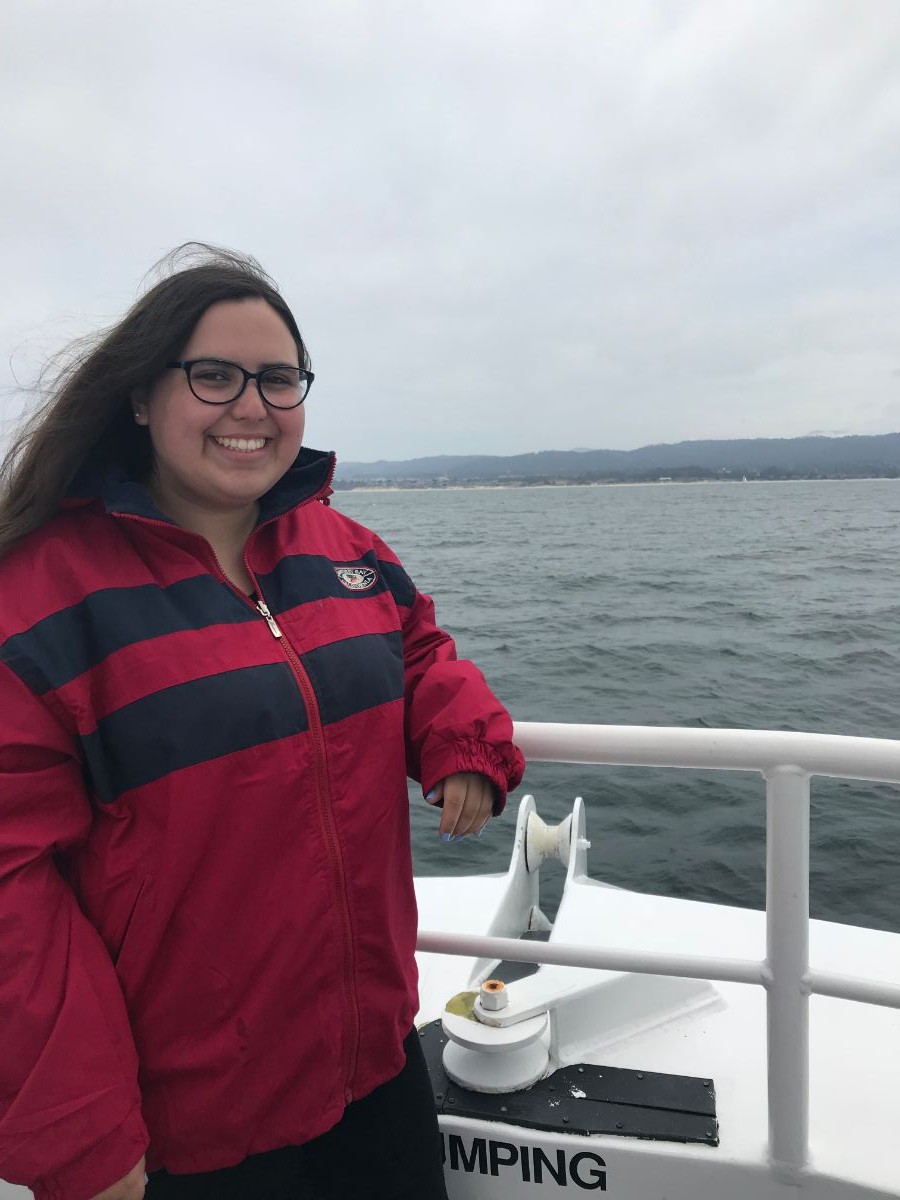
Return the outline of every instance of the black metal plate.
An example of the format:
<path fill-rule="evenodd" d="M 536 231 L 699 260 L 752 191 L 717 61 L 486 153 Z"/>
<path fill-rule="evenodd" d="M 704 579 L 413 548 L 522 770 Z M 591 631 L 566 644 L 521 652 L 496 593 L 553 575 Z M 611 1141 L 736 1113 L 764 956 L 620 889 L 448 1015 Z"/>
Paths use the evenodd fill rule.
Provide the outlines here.
<path fill-rule="evenodd" d="M 536 973 L 540 968 L 540 964 L 536 963 L 503 961 L 491 972 L 492 978 L 499 979 L 508 984 Z M 538 930 L 536 931 L 524 931 L 519 940 L 549 942 L 550 930 Z"/>
<path fill-rule="evenodd" d="M 439 1020 L 419 1030 L 438 1112 L 553 1131 L 624 1136 L 683 1143 L 719 1144 L 713 1080 L 586 1064 L 562 1068 L 525 1091 L 495 1095 L 470 1091 L 451 1081 L 443 1069 L 442 1052 L 447 1039 Z"/>

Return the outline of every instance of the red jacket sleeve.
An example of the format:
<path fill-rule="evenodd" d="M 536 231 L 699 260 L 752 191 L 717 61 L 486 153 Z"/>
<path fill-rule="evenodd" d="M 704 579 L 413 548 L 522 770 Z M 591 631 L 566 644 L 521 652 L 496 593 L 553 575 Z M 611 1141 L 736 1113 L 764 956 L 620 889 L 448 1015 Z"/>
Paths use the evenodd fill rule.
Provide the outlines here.
<path fill-rule="evenodd" d="M 456 772 L 478 772 L 490 778 L 499 793 L 495 813 L 502 811 L 508 791 L 518 785 L 524 772 L 524 758 L 512 740 L 513 730 L 511 717 L 489 687 L 482 673 L 472 662 L 458 659 L 453 639 L 436 624 L 432 599 L 417 591 L 400 566 L 396 566 L 394 591 L 403 616 L 406 719 L 407 771 L 411 777 L 420 781 L 426 794 L 437 782 Z"/>
<path fill-rule="evenodd" d="M 85 840 L 92 815 L 73 738 L 9 668 L 0 662 L 0 1047 L 0 1178 L 32 1187 L 38 1200 L 86 1200 L 125 1175 L 138 1162 L 147 1144 L 137 1082 L 137 1058 L 123 999 L 109 954 L 56 867 L 55 856 Z"/>

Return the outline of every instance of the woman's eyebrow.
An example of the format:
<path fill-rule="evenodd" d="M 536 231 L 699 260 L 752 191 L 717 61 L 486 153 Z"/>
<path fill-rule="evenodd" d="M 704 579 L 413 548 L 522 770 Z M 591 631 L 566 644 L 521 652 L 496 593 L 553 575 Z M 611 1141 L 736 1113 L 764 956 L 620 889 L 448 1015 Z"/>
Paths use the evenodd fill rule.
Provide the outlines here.
<path fill-rule="evenodd" d="M 202 362 L 203 361 L 214 362 L 227 365 L 240 366 L 242 365 L 235 360 L 213 354 L 197 355 L 192 361 Z M 289 362 L 282 360 L 267 362 L 261 362 L 257 369 L 264 370 L 279 367 L 288 367 L 294 369 L 302 369 L 298 364 Z"/>

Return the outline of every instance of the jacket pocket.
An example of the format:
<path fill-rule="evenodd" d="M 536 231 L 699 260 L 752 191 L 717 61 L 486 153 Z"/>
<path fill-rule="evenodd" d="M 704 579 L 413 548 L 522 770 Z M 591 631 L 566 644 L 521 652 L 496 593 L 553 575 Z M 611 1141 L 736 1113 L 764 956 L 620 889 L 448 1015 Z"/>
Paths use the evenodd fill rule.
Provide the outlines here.
<path fill-rule="evenodd" d="M 119 973 L 127 964 L 127 957 L 129 952 L 134 950 L 135 944 L 140 941 L 140 916 L 143 902 L 149 890 L 149 879 L 145 878 L 141 881 L 123 930 L 119 943 L 118 950 L 112 955 L 114 965 Z"/>

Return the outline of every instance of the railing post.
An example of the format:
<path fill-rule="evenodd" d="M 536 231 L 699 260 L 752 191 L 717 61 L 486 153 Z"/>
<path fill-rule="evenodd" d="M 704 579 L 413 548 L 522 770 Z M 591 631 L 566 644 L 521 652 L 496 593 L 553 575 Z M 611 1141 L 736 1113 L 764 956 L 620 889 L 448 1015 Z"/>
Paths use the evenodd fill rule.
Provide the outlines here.
<path fill-rule="evenodd" d="M 809 1058 L 808 997 L 804 979 L 808 968 L 809 919 L 809 850 L 810 776 L 798 768 L 786 766 L 767 771 L 767 864 L 766 869 L 767 961 L 770 977 L 767 983 L 769 1154 L 774 1169 L 794 1182 L 808 1160 L 808 1092 Z"/>

